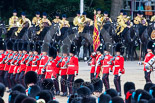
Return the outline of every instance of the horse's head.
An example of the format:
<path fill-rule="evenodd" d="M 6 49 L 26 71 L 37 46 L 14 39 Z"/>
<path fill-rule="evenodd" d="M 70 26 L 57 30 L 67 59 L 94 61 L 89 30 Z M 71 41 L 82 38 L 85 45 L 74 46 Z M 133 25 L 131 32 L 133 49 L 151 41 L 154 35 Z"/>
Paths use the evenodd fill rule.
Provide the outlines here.
<path fill-rule="evenodd" d="M 60 25 L 59 23 L 53 23 L 54 29 L 55 29 L 55 33 L 57 36 L 61 36 Z"/>

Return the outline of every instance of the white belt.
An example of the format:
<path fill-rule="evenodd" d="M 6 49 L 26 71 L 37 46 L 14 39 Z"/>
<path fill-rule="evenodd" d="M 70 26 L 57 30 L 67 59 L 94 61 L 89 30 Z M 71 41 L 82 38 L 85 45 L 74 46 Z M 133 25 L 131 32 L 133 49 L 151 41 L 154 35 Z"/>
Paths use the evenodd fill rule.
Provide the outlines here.
<path fill-rule="evenodd" d="M 61 69 L 68 69 L 65 67 L 61 67 Z"/>
<path fill-rule="evenodd" d="M 109 65 L 104 65 L 101 67 L 109 67 Z"/>
<path fill-rule="evenodd" d="M 90 66 L 94 66 L 96 65 L 92 65 Z"/>
<path fill-rule="evenodd" d="M 115 67 L 120 67 L 120 65 L 115 65 Z"/>
<path fill-rule="evenodd" d="M 39 65 L 39 67 L 44 67 L 44 65 Z"/>
<path fill-rule="evenodd" d="M 46 72 L 52 72 L 52 70 L 46 70 Z"/>
<path fill-rule="evenodd" d="M 32 67 L 36 67 L 38 65 L 32 65 Z"/>
<path fill-rule="evenodd" d="M 68 65 L 68 67 L 75 67 L 75 65 Z"/>

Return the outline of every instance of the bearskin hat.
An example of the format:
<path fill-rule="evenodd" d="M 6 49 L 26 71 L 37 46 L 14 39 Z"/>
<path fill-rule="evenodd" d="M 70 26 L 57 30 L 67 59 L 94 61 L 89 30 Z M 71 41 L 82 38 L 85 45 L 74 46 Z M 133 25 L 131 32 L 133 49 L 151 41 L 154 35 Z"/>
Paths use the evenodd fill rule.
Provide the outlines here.
<path fill-rule="evenodd" d="M 78 87 L 77 92 L 78 96 L 83 97 L 92 95 L 91 94 L 91 92 L 89 88 L 84 86 L 83 86 L 79 88 Z"/>
<path fill-rule="evenodd" d="M 35 99 L 31 97 L 28 97 L 24 99 L 21 103 L 37 103 Z"/>
<path fill-rule="evenodd" d="M 112 103 L 124 103 L 124 101 L 121 97 L 117 96 L 113 98 L 112 99 Z"/>
<path fill-rule="evenodd" d="M 7 43 L 6 48 L 9 50 L 13 50 L 13 43 L 10 39 Z"/>
<path fill-rule="evenodd" d="M 74 90 L 73 88 L 74 92 L 75 93 L 76 93 L 78 88 L 80 88 L 81 84 L 85 81 L 83 79 L 79 78 L 75 80 L 73 86 Z"/>
<path fill-rule="evenodd" d="M 155 86 L 152 86 L 149 91 L 149 92 L 155 99 Z"/>
<path fill-rule="evenodd" d="M 0 103 L 5 103 L 2 97 L 0 97 Z"/>
<path fill-rule="evenodd" d="M 155 86 L 155 84 L 154 84 L 150 82 L 148 84 L 147 82 L 144 86 L 144 90 L 148 91 L 149 93 L 150 88 L 153 86 Z"/>
<path fill-rule="evenodd" d="M 48 51 L 49 57 L 53 57 L 55 59 L 57 55 L 57 51 L 56 48 L 55 48 L 51 46 L 49 48 L 49 53 Z"/>
<path fill-rule="evenodd" d="M 120 52 L 123 56 L 124 50 L 122 44 L 119 43 L 116 45 L 115 52 Z"/>
<path fill-rule="evenodd" d="M 112 99 L 110 95 L 106 94 L 103 93 L 103 95 L 102 93 L 98 99 L 98 103 L 110 103 L 111 99 Z"/>
<path fill-rule="evenodd" d="M 22 49 L 26 51 L 28 51 L 28 42 L 26 40 L 23 44 Z"/>
<path fill-rule="evenodd" d="M 132 95 L 133 91 L 134 92 L 136 91 L 134 89 L 130 89 L 125 95 L 125 99 L 126 103 L 131 103 Z"/>
<path fill-rule="evenodd" d="M 21 93 L 26 94 L 25 90 L 27 89 L 22 85 L 21 84 L 17 84 L 10 90 L 15 91 L 19 91 Z"/>
<path fill-rule="evenodd" d="M 24 77 L 25 84 L 26 86 L 31 83 L 32 83 L 36 84 L 37 82 L 37 73 L 33 71 L 30 71 L 25 74 L 25 79 Z"/>
<path fill-rule="evenodd" d="M 3 40 L 0 40 L 0 50 L 5 50 L 5 44 Z"/>
<path fill-rule="evenodd" d="M 153 46 L 154 42 L 153 41 L 149 41 L 147 45 L 147 49 L 149 49 L 153 50 Z"/>
<path fill-rule="evenodd" d="M 69 53 L 69 49 L 68 45 L 63 45 L 61 48 L 62 53 L 64 53 L 68 54 Z"/>
<path fill-rule="evenodd" d="M 140 94 L 144 91 L 141 89 L 137 89 L 136 91 L 132 93 L 132 97 L 131 102 L 136 103 L 138 99 L 139 94 Z"/>
<path fill-rule="evenodd" d="M 142 99 L 137 103 L 148 103 L 148 100 L 144 99 Z"/>
<path fill-rule="evenodd" d="M 39 92 L 36 96 L 36 100 L 42 99 L 45 100 L 46 103 L 52 99 L 51 96 L 47 90 L 43 90 Z"/>
<path fill-rule="evenodd" d="M 34 51 L 34 45 L 35 47 L 34 43 L 30 42 L 29 45 L 29 51 Z"/>
<path fill-rule="evenodd" d="M 54 42 L 53 47 L 55 47 L 58 53 L 60 50 L 60 46 L 56 43 L 55 44 Z"/>
<path fill-rule="evenodd" d="M 78 97 L 78 95 L 73 95 L 69 96 L 69 97 L 67 101 L 69 102 L 67 103 L 71 103 L 74 98 Z"/>
<path fill-rule="evenodd" d="M 86 96 L 88 97 L 83 97 L 82 99 L 82 103 L 96 103 L 96 98 L 91 96 Z"/>
<path fill-rule="evenodd" d="M 41 84 L 42 89 L 45 90 L 53 90 L 54 82 L 52 79 L 44 79 L 42 83 Z"/>
<path fill-rule="evenodd" d="M 91 91 L 91 95 L 94 91 L 94 87 L 92 83 L 88 82 L 84 82 L 80 85 L 83 86 L 85 86 L 89 88 Z"/>
<path fill-rule="evenodd" d="M 28 98 L 28 96 L 24 95 L 26 94 L 21 93 L 17 95 L 15 99 L 14 103 L 20 103 L 26 98 Z"/>
<path fill-rule="evenodd" d="M 18 51 L 18 42 L 15 42 L 13 45 L 13 51 Z"/>
<path fill-rule="evenodd" d="M 18 41 L 18 47 L 17 45 L 18 49 L 18 50 L 22 51 L 23 49 L 23 42 L 22 41 Z"/>
<path fill-rule="evenodd" d="M 102 92 L 103 88 L 103 84 L 102 80 L 98 79 L 100 78 L 96 78 L 92 80 L 92 84 L 94 85 L 94 92 Z"/>
<path fill-rule="evenodd" d="M 48 52 L 49 48 L 49 44 L 48 43 L 44 43 L 42 46 L 41 52 Z"/>
<path fill-rule="evenodd" d="M 40 86 L 36 85 L 32 85 L 34 86 L 30 86 L 28 89 L 28 96 L 31 97 L 35 98 L 36 96 L 41 90 Z"/>
<path fill-rule="evenodd" d="M 104 50 L 103 48 L 103 45 L 101 43 L 97 50 L 98 52 L 99 50 L 102 54 Z"/>
<path fill-rule="evenodd" d="M 155 103 L 155 98 L 154 98 L 150 100 L 149 101 L 148 103 Z"/>
<path fill-rule="evenodd" d="M 4 91 L 5 93 L 6 88 L 4 84 L 0 83 L 0 96 L 3 97 L 4 95 Z"/>
<path fill-rule="evenodd" d="M 12 91 L 9 95 L 8 102 L 10 103 L 14 103 L 16 96 L 19 96 L 17 95 L 21 93 L 18 91 Z"/>
<path fill-rule="evenodd" d="M 132 82 L 126 82 L 124 85 L 124 92 L 125 96 L 126 94 L 129 90 L 134 89 L 135 91 L 135 84 Z"/>
<path fill-rule="evenodd" d="M 142 99 L 149 100 L 153 98 L 147 91 L 143 90 L 138 96 L 137 102 L 138 102 Z"/>
<path fill-rule="evenodd" d="M 76 53 L 76 46 L 72 44 L 71 43 L 70 52 L 71 53 L 75 55 Z"/>
<path fill-rule="evenodd" d="M 34 46 L 33 50 L 38 52 L 39 55 L 41 52 L 41 45 L 40 44 L 36 42 L 34 45 Z"/>
<path fill-rule="evenodd" d="M 106 90 L 104 94 L 108 94 L 113 98 L 117 96 L 118 96 L 118 94 L 116 90 L 114 89 L 110 89 Z"/>
<path fill-rule="evenodd" d="M 104 46 L 104 51 L 109 51 L 110 52 L 111 51 L 111 47 L 112 45 L 108 43 Z"/>
<path fill-rule="evenodd" d="M 90 51 L 91 53 L 95 51 L 94 50 L 93 45 L 90 46 Z"/>

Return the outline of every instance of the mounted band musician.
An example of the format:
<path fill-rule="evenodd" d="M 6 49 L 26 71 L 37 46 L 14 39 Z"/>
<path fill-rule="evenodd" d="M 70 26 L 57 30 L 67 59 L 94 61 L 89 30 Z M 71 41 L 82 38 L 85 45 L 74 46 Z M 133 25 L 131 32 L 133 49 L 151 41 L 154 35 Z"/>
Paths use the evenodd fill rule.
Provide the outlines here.
<path fill-rule="evenodd" d="M 36 29 L 36 31 L 39 31 L 40 30 L 40 26 L 39 26 L 41 22 L 40 12 L 38 11 L 37 10 L 36 14 L 35 18 L 34 16 L 32 20 L 32 24 Z"/>
<path fill-rule="evenodd" d="M 16 30 L 15 34 L 20 40 L 22 38 L 25 32 L 26 32 L 29 27 L 31 27 L 31 22 L 27 17 L 26 19 L 26 15 L 25 12 L 22 12 L 21 15 L 21 17 L 18 22 L 19 22 L 19 26 L 17 32 Z"/>
<path fill-rule="evenodd" d="M 45 12 L 43 12 L 43 17 L 40 22 L 40 29 L 37 33 L 40 37 L 41 40 L 43 40 L 46 34 L 49 29 L 50 26 L 52 25 L 50 21 L 47 17 L 47 13 Z"/>
<path fill-rule="evenodd" d="M 9 27 L 7 31 L 8 31 L 7 34 L 6 33 L 8 40 L 10 38 L 15 31 L 17 31 L 18 27 L 18 22 L 19 18 L 17 16 L 17 11 L 15 10 L 13 10 L 13 15 L 9 20 Z"/>

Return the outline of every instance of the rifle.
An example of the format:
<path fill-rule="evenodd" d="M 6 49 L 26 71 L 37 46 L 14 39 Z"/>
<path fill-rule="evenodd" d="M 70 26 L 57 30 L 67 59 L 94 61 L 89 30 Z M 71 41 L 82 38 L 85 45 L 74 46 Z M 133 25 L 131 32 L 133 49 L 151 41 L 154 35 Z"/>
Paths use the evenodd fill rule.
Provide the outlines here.
<path fill-rule="evenodd" d="M 71 57 L 69 56 L 63 67 L 67 67 L 67 65 L 69 62 Z"/>
<path fill-rule="evenodd" d="M 100 57 L 97 62 L 95 68 L 95 73 L 96 71 L 96 70 L 99 64 L 100 65 L 101 64 L 101 60 L 104 60 L 105 56 L 106 55 L 104 55 Z M 95 74 L 96 76 L 96 73 Z"/>
<path fill-rule="evenodd" d="M 47 66 L 50 61 L 50 58 L 44 66 L 42 70 L 43 73 L 47 72 L 46 71 L 45 67 Z"/>
<path fill-rule="evenodd" d="M 14 61 L 17 60 L 20 54 L 18 54 L 14 60 L 13 58 L 12 64 L 14 64 Z"/>
<path fill-rule="evenodd" d="M 33 60 L 34 56 L 34 55 L 28 60 L 27 65 L 30 66 L 30 64 L 29 63 Z"/>
<path fill-rule="evenodd" d="M 114 61 L 117 56 L 116 54 L 108 63 L 110 65 L 112 65 L 112 61 Z"/>
<path fill-rule="evenodd" d="M 62 61 L 64 57 L 62 57 L 58 62 L 56 65 L 56 67 L 59 67 L 59 65 Z"/>
<path fill-rule="evenodd" d="M 88 66 L 90 66 L 90 63 L 89 63 L 92 59 L 92 57 L 90 57 L 87 62 Z"/>
<path fill-rule="evenodd" d="M 10 53 L 8 53 L 5 57 L 1 63 L 2 64 L 6 64 L 4 62 L 7 58 Z"/>
<path fill-rule="evenodd" d="M 18 61 L 19 63 L 20 59 L 21 61 L 24 55 L 23 53 L 22 56 L 17 60 L 16 65 L 19 65 Z"/>
<path fill-rule="evenodd" d="M 13 59 L 13 58 L 15 54 L 14 52 L 13 55 L 9 58 L 7 59 L 6 64 L 9 60 Z M 8 65 L 10 64 L 9 62 Z"/>
<path fill-rule="evenodd" d="M 25 64 L 25 61 L 29 59 L 30 55 L 28 57 L 24 59 L 23 63 Z"/>
<path fill-rule="evenodd" d="M 39 56 L 39 58 L 35 61 L 34 62 L 36 65 L 37 61 L 42 60 L 40 59 L 44 56 L 43 55 Z"/>

